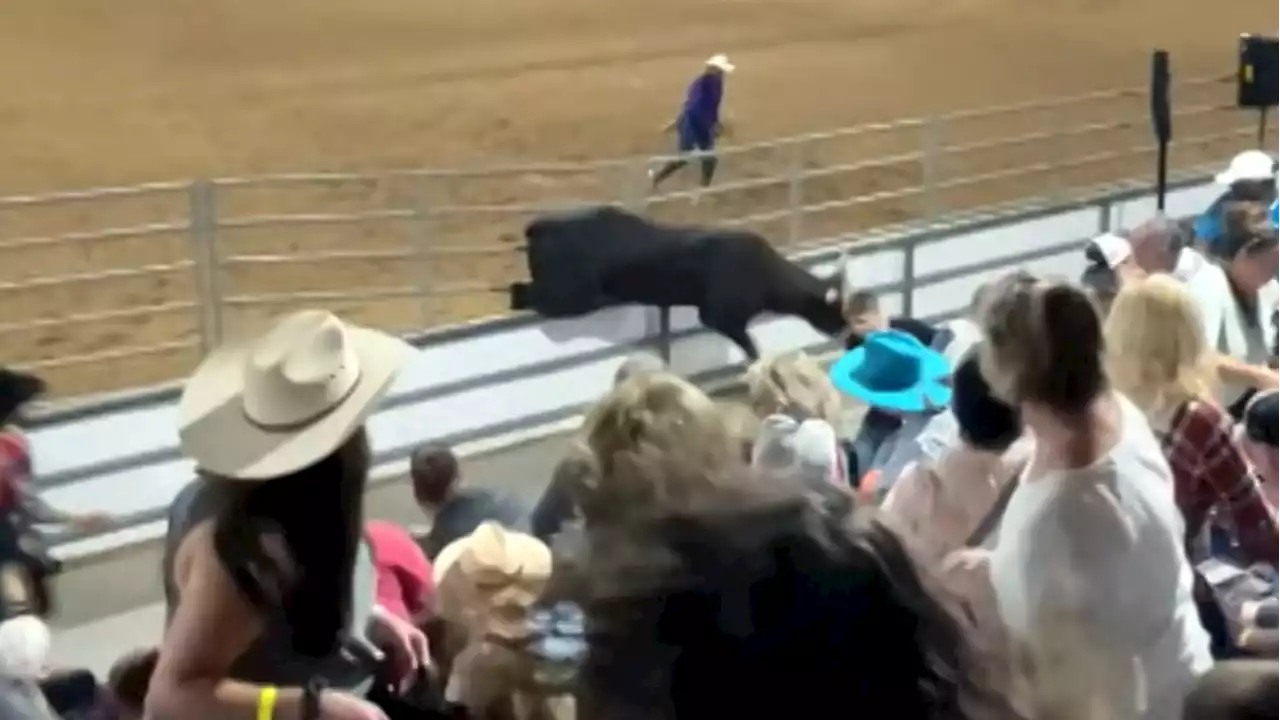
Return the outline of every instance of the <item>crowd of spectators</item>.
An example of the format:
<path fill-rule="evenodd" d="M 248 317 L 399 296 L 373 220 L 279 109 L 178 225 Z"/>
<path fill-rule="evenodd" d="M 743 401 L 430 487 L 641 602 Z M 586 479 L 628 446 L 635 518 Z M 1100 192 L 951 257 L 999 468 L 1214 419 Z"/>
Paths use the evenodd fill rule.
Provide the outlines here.
<path fill-rule="evenodd" d="M 179 406 L 181 448 L 200 470 L 171 508 L 162 569 L 168 610 L 163 642 L 123 656 L 101 685 L 85 673 L 47 668 L 49 634 L 36 609 L 3 592 L 7 621 L 0 623 L 0 719 L 145 718 L 149 720 L 399 720 L 403 719 L 604 720 L 852 715 L 910 720 L 1153 720 L 1277 718 L 1277 516 L 1276 229 L 1266 206 L 1275 200 L 1275 167 L 1246 152 L 1223 173 L 1224 194 L 1195 228 L 1162 218 L 1092 241 L 1083 279 L 1013 273 L 978 290 L 963 317 L 942 323 L 887 316 L 874 295 L 846 297 L 847 341 L 831 367 L 799 351 L 761 359 L 745 374 L 746 402 L 714 398 L 644 354 L 627 360 L 575 435 L 536 504 L 467 482 L 465 462 L 446 446 L 424 445 L 413 454 L 405 502 L 419 505 L 430 528 L 419 532 L 366 518 L 362 503 L 372 457 L 364 425 L 412 350 L 401 341 L 316 310 L 292 314 L 256 340 L 215 350 L 188 380 Z M 5 432 L 20 441 L 20 409 L 39 389 L 12 372 Z M 0 464 L 0 499 L 14 509 L 29 467 Z M 19 525 L 4 548 L 5 572 L 32 566 Z"/>

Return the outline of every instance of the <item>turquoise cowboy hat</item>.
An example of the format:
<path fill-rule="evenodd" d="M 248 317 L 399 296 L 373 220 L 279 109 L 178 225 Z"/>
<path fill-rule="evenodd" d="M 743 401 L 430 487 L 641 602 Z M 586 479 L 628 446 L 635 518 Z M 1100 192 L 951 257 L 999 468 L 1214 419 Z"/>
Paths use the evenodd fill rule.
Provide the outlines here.
<path fill-rule="evenodd" d="M 860 346 L 846 353 L 832 365 L 829 372 L 830 378 L 838 390 L 875 408 L 901 412 L 921 412 L 949 405 L 952 394 L 949 379 L 951 367 L 944 355 L 926 346 L 911 334 L 895 330 L 868 333 Z"/>

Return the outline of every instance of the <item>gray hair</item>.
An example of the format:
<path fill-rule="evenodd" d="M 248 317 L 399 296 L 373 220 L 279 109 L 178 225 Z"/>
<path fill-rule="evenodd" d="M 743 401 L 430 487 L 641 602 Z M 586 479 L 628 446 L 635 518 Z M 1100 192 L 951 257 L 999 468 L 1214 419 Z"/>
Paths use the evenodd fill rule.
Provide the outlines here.
<path fill-rule="evenodd" d="M 1174 219 L 1162 214 L 1158 214 L 1134 228 L 1125 235 L 1133 246 L 1149 242 L 1159 243 L 1164 247 L 1171 249 L 1181 248 L 1189 243 L 1184 226 Z"/>
<path fill-rule="evenodd" d="M 615 374 L 614 381 L 615 386 L 622 383 L 635 376 L 643 374 L 662 372 L 666 370 L 666 364 L 661 358 L 649 353 L 637 353 L 627 358 L 618 369 Z"/>

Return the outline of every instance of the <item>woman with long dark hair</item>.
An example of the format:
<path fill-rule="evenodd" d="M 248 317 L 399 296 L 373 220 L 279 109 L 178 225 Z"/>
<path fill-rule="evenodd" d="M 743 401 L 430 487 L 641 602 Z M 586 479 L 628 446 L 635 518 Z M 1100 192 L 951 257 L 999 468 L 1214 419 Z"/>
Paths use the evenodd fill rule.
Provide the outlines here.
<path fill-rule="evenodd" d="M 255 717 L 381 720 L 384 712 L 363 698 L 373 683 L 372 642 L 391 654 L 402 677 L 425 660 L 425 639 L 410 624 L 375 606 L 374 565 L 363 535 L 362 499 L 371 459 L 363 422 L 387 390 L 408 355 L 409 346 L 390 336 L 345 324 L 327 312 L 309 311 L 292 315 L 254 342 L 222 348 L 207 358 L 186 386 L 180 405 L 182 449 L 197 463 L 201 477 L 178 497 L 171 512 L 165 559 L 169 624 L 146 698 L 146 714 L 154 720 L 192 720 Z"/>
<path fill-rule="evenodd" d="M 875 510 L 854 511 L 852 501 L 837 509 L 816 507 L 801 488 L 753 490 L 754 480 L 742 477 L 742 491 L 726 490 L 720 508 L 703 507 L 637 523 L 591 529 L 593 552 L 587 568 L 586 613 L 589 649 L 580 682 L 579 716 L 596 720 L 658 720 L 691 717 L 822 717 L 836 714 L 909 720 L 995 720 L 1018 716 L 1009 701 L 989 683 L 993 670 L 974 650 L 957 620 L 921 576 L 899 539 L 875 518 Z"/>

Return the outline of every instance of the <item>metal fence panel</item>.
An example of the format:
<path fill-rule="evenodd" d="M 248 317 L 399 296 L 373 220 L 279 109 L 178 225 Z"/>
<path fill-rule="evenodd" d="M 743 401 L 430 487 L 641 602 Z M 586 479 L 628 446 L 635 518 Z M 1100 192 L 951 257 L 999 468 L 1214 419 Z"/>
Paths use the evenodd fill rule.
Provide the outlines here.
<path fill-rule="evenodd" d="M 646 171 L 668 158 L 627 158 L 580 163 L 545 163 L 452 169 L 401 170 L 370 173 L 292 173 L 0 198 L 0 336 L 9 362 L 45 373 L 60 398 L 148 385 L 181 378 L 207 349 L 230 337 L 257 331 L 282 311 L 321 304 L 364 324 L 406 333 L 508 314 L 505 287 L 526 274 L 521 246 L 522 225 L 539 213 L 586 203 L 617 203 L 663 220 L 751 228 L 788 249 L 892 226 L 926 226 L 976 210 L 1032 200 L 1062 202 L 1099 187 L 1149 182 L 1153 164 L 1145 88 L 1132 88 L 846 128 L 720 149 L 724 179 L 703 193 L 691 188 L 650 196 Z M 1256 141 L 1253 116 L 1234 111 L 1229 77 L 1180 83 L 1170 167 L 1176 172 L 1215 164 Z"/>

